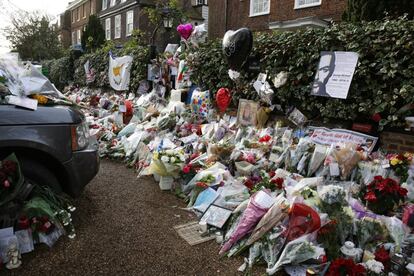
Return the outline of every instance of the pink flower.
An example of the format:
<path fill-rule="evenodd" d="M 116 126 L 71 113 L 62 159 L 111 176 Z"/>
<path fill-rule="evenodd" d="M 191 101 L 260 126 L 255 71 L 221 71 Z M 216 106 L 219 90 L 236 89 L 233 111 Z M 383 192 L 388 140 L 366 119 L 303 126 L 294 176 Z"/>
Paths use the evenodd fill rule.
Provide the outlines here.
<path fill-rule="evenodd" d="M 10 186 L 10 182 L 6 179 L 3 184 L 5 188 L 9 188 Z"/>

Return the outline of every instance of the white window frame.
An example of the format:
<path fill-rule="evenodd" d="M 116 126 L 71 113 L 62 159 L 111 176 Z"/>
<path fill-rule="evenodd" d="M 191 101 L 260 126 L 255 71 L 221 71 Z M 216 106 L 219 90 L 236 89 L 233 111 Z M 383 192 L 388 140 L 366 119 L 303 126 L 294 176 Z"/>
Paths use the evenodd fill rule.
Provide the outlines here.
<path fill-rule="evenodd" d="M 111 40 L 111 18 L 107 18 L 105 21 L 105 36 L 106 40 Z"/>
<path fill-rule="evenodd" d="M 80 18 L 81 14 L 80 11 L 81 7 L 80 5 L 77 9 L 77 21 L 80 21 L 81 17 Z"/>
<path fill-rule="evenodd" d="M 77 32 L 77 44 L 81 44 L 81 29 L 78 29 Z"/>
<path fill-rule="evenodd" d="M 261 12 L 257 13 L 253 13 L 253 11 L 254 1 L 259 1 L 261 0 L 250 0 L 250 8 L 249 17 L 261 16 L 262 15 L 268 15 L 270 12 L 270 8 L 271 0 L 265 0 L 263 1 L 268 1 L 268 10 L 266 11 Z"/>
<path fill-rule="evenodd" d="M 108 0 L 102 0 L 102 10 L 104 10 L 108 8 Z"/>
<path fill-rule="evenodd" d="M 322 4 L 322 0 L 316 1 L 318 2 L 308 4 L 300 5 L 299 2 L 301 0 L 295 0 L 295 4 L 294 9 L 300 9 L 319 6 Z"/>
<path fill-rule="evenodd" d="M 120 13 L 119 15 L 116 15 L 114 21 L 115 19 L 115 23 L 114 27 L 115 25 L 114 34 L 114 39 L 118 39 L 121 38 L 121 30 L 122 26 L 121 22 L 122 18 Z"/>
<path fill-rule="evenodd" d="M 76 45 L 76 31 L 73 31 L 72 34 L 72 45 Z"/>
<path fill-rule="evenodd" d="M 111 7 L 115 6 L 116 2 L 116 0 L 110 0 L 110 7 Z"/>
<path fill-rule="evenodd" d="M 126 37 L 127 37 L 131 36 L 134 28 L 134 10 L 131 10 L 126 13 Z M 133 26 L 131 27 L 133 28 L 129 29 L 129 25 Z"/>

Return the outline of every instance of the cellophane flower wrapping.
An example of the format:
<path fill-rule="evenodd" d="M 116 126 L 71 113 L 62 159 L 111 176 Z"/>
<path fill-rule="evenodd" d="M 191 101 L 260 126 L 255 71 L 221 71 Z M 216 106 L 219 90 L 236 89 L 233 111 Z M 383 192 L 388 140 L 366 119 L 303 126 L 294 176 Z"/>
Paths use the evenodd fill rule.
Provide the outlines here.
<path fill-rule="evenodd" d="M 311 259 L 317 259 L 321 256 L 325 254 L 325 252 L 323 248 L 313 245 L 310 241 L 312 235 L 308 234 L 297 239 L 291 241 L 286 245 L 279 258 L 276 264 L 272 267 L 267 269 L 266 272 L 270 275 L 272 275 L 279 271 L 282 266 L 287 264 L 296 265 L 304 262 Z"/>
<path fill-rule="evenodd" d="M 260 191 L 253 195 L 250 200 L 247 208 L 244 212 L 241 219 L 234 232 L 222 247 L 219 254 L 223 254 L 226 252 L 237 242 L 251 232 L 256 225 L 266 212 L 269 210 L 270 206 L 265 206 L 261 205 L 261 203 L 256 201 L 256 198 L 258 198 L 262 195 L 259 193 L 266 193 L 262 191 Z"/>

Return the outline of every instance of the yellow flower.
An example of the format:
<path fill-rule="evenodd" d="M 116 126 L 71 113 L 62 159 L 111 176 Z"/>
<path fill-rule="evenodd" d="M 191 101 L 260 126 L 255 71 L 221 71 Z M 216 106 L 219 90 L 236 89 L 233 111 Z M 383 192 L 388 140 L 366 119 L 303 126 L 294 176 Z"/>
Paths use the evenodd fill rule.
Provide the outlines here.
<path fill-rule="evenodd" d="M 401 161 L 396 158 L 392 158 L 390 161 L 390 162 L 392 166 L 395 166 L 400 163 L 398 162 Z"/>
<path fill-rule="evenodd" d="M 45 96 L 38 94 L 34 94 L 36 95 L 32 95 L 32 98 L 37 100 L 39 104 L 47 104 L 48 100 Z"/>

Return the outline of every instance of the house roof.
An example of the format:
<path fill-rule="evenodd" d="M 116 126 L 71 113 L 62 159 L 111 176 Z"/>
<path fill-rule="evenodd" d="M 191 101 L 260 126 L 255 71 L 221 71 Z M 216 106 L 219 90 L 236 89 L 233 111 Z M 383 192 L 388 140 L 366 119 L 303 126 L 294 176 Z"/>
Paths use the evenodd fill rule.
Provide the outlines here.
<path fill-rule="evenodd" d="M 69 3 L 67 9 L 68 10 L 70 10 L 84 3 L 85 2 L 87 2 L 87 0 L 75 0 L 70 2 Z"/>

